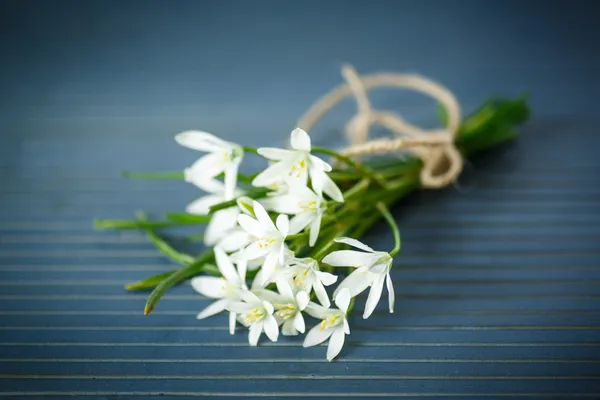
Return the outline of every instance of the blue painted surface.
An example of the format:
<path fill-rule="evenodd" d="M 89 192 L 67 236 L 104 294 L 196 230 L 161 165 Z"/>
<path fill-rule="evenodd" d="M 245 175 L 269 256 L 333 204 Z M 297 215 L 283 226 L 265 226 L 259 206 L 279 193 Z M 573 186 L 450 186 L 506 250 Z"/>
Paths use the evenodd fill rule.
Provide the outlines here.
<path fill-rule="evenodd" d="M 600 204 L 597 105 L 600 92 L 598 7 L 592 2 L 522 2 L 430 1 L 357 2 L 113 1 L 0 1 L 0 320 L 0 397 L 9 399 L 58 398 L 193 398 L 198 396 L 299 398 L 376 397 L 471 399 L 600 397 Z M 444 83 L 456 94 L 467 112 L 491 94 L 514 96 L 529 91 L 534 115 L 517 144 L 472 161 L 458 189 L 417 193 L 394 210 L 403 234 L 403 249 L 394 273 L 397 312 L 391 316 L 381 306 L 369 320 L 353 319 L 349 342 L 335 363 L 325 362 L 325 347 L 303 349 L 296 338 L 249 348 L 243 331 L 230 337 L 220 316 L 199 323 L 193 316 L 208 303 L 186 284 L 171 290 L 150 317 L 141 316 L 145 295 L 125 292 L 122 284 L 172 267 L 140 233 L 92 231 L 91 220 L 97 217 L 130 217 L 138 208 L 152 212 L 180 210 L 199 193 L 180 182 L 125 181 L 117 177 L 120 170 L 178 170 L 193 161 L 195 154 L 175 145 L 171 136 L 184 129 L 201 128 L 249 145 L 283 145 L 296 120 L 315 99 L 340 82 L 339 67 L 349 61 L 365 74 L 380 70 L 418 72 Z M 402 110 L 409 120 L 427 125 L 435 122 L 432 104 L 416 96 L 384 91 L 375 95 L 377 106 Z M 343 144 L 342 127 L 355 108 L 348 100 L 312 132 L 315 143 L 337 147 Z M 365 236 L 368 243 L 381 248 L 391 247 L 392 237 L 381 223 Z M 262 166 L 261 161 L 248 158 L 248 171 Z"/>

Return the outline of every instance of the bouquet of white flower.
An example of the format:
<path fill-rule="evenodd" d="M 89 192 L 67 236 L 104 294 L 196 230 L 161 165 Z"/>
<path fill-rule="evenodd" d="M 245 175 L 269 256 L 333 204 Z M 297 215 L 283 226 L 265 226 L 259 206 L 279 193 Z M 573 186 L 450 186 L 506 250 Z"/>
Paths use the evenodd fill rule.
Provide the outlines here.
<path fill-rule="evenodd" d="M 96 220 L 96 227 L 102 229 L 144 229 L 160 250 L 183 266 L 177 269 L 125 286 L 130 290 L 153 289 L 143 313 L 150 314 L 161 297 L 169 288 L 190 278 L 192 287 L 203 295 L 217 300 L 198 314 L 198 320 L 228 311 L 230 333 L 234 333 L 237 322 L 249 329 L 249 344 L 256 346 L 263 331 L 271 341 L 277 341 L 279 334 L 293 336 L 306 331 L 304 313 L 321 321 L 306 333 L 303 346 L 314 346 L 329 339 L 327 359 L 331 360 L 338 355 L 350 330 L 347 317 L 353 309 L 355 297 L 369 289 L 362 318 L 369 318 L 380 300 L 385 283 L 390 314 L 394 311 L 394 290 L 390 273 L 394 259 L 400 250 L 399 229 L 388 208 L 418 186 L 439 187 L 454 181 L 456 173 L 440 185 L 432 171 L 440 169 L 440 156 L 431 167 L 432 152 L 447 149 L 463 157 L 515 138 L 514 126 L 527 119 L 528 109 L 523 98 L 512 101 L 490 100 L 462 124 L 457 119 L 458 108 L 447 107 L 443 117 L 448 135 L 433 139 L 410 134 L 412 127 L 400 119 L 393 120 L 390 113 L 372 113 L 364 95 L 366 86 L 377 86 L 377 77 L 365 78 L 349 75 L 345 90 L 356 95 L 362 108 L 350 128 L 356 137 L 357 127 L 367 130 L 370 123 L 379 122 L 392 130 L 409 132 L 408 138 L 366 142 L 366 137 L 354 141 L 354 146 L 341 153 L 325 148 L 312 146 L 311 139 L 305 129 L 297 128 L 291 132 L 289 149 L 246 147 L 222 140 L 207 132 L 187 131 L 174 136 L 181 146 L 207 153 L 181 174 L 126 174 L 138 178 L 181 178 L 209 193 L 188 205 L 185 213 L 169 213 L 164 221 L 150 221 L 143 215 L 132 221 Z M 158 235 L 157 230 L 177 226 L 192 226 L 207 223 L 202 239 L 207 251 L 197 257 L 180 252 Z M 357 240 L 380 216 L 385 219 L 393 232 L 394 246 L 389 252 L 375 250 Z M 254 175 L 243 175 L 237 171 L 246 153 L 258 154 L 272 162 L 266 169 Z M 357 161 L 352 157 L 359 155 L 379 155 L 408 148 L 414 149 L 413 156 Z M 314 154 L 329 155 L 337 161 L 335 167 Z M 442 104 L 448 104 L 447 92 L 437 97 Z M 332 293 L 333 308 L 327 289 L 337 284 Z M 333 272 L 345 267 L 343 279 Z M 446 162 L 452 162 L 452 153 L 448 153 Z M 318 119 L 309 112 L 307 120 Z M 425 171 L 431 175 L 425 185 Z M 331 107 L 321 104 L 317 111 Z M 329 97 L 339 97 L 335 90 Z M 357 250 L 343 249 L 347 245 Z"/>

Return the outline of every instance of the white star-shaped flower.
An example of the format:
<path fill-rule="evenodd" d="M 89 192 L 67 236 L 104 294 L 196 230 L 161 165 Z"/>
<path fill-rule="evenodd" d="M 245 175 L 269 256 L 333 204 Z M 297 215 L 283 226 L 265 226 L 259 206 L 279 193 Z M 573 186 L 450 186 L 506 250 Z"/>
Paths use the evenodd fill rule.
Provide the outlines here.
<path fill-rule="evenodd" d="M 321 323 L 312 328 L 307 334 L 302 347 L 309 347 L 317 345 L 329 339 L 327 354 L 327 359 L 330 361 L 338 355 L 342 348 L 345 340 L 345 335 L 350 334 L 350 329 L 346 316 L 351 298 L 350 293 L 348 289 L 342 289 L 335 298 L 335 303 L 338 309 L 329 309 L 314 303 L 309 303 L 305 310 L 309 315 L 322 320 Z"/>
<path fill-rule="evenodd" d="M 287 215 L 281 214 L 277 217 L 275 225 L 266 211 L 260 203 L 253 201 L 253 209 L 256 219 L 246 214 L 242 214 L 238 216 L 238 224 L 252 236 L 255 240 L 244 249 L 243 254 L 246 260 L 252 260 L 264 257 L 263 272 L 267 277 L 273 273 L 274 269 L 277 264 L 284 264 L 285 258 L 285 239 L 288 234 L 289 226 L 289 220 Z"/>
<path fill-rule="evenodd" d="M 278 280 L 277 285 L 278 293 L 268 290 L 254 290 L 253 292 L 261 298 L 266 299 L 273 304 L 275 311 L 275 317 L 279 325 L 282 325 L 281 330 L 281 334 L 288 336 L 294 336 L 305 332 L 305 322 L 302 313 L 309 302 L 309 295 L 306 291 L 300 290 L 295 292 L 287 282 Z"/>
<path fill-rule="evenodd" d="M 291 187 L 286 194 L 271 197 L 263 201 L 265 207 L 279 213 L 294 215 L 290 222 L 290 227 L 289 234 L 297 234 L 308 226 L 310 231 L 309 238 L 309 244 L 311 247 L 315 244 L 319 234 L 322 216 L 326 209 L 328 203 L 322 197 L 317 195 L 311 190 L 305 186 L 296 185 Z"/>
<path fill-rule="evenodd" d="M 341 293 L 342 290 L 348 289 L 352 297 L 354 297 L 371 286 L 364 310 L 363 318 L 367 318 L 371 315 L 380 299 L 383 290 L 384 280 L 387 284 L 389 307 L 390 314 L 394 309 L 394 304 L 395 298 L 393 286 L 390 274 L 392 263 L 392 258 L 389 253 L 374 250 L 368 246 L 355 239 L 349 238 L 337 238 L 336 242 L 350 245 L 364 251 L 346 250 L 335 251 L 327 255 L 323 260 L 323 262 L 335 267 L 353 267 L 357 269 L 344 280 L 340 284 L 334 293 Z"/>
<path fill-rule="evenodd" d="M 248 290 L 245 282 L 246 268 L 244 262 L 238 263 L 237 271 L 231 261 L 222 249 L 217 246 L 214 250 L 217 267 L 222 274 L 221 278 L 216 277 L 202 276 L 196 277 L 191 280 L 192 287 L 199 293 L 210 298 L 219 299 L 211 304 L 198 314 L 197 319 L 203 319 L 212 316 L 226 309 L 232 303 L 240 300 L 241 293 Z M 230 333 L 234 334 L 236 319 L 236 312 L 230 312 L 229 319 L 229 325 Z"/>
<path fill-rule="evenodd" d="M 282 182 L 287 182 L 289 186 L 296 185 L 301 185 L 306 186 L 309 175 L 312 182 L 312 186 L 315 192 L 320 196 L 324 193 L 336 201 L 343 202 L 343 196 L 340 190 L 326 173 L 333 169 L 329 164 L 317 157 L 310 154 L 311 150 L 311 141 L 309 136 L 303 129 L 297 128 L 291 134 L 291 144 L 292 150 L 273 148 L 259 148 L 258 153 L 267 159 L 277 161 L 255 177 L 252 183 L 254 186 L 265 187 Z"/>
<path fill-rule="evenodd" d="M 204 244 L 207 246 L 213 246 L 223 239 L 229 236 L 237 225 L 237 218 L 240 213 L 239 207 L 231 207 L 215 212 L 212 216 L 206 228 L 204 236 Z M 211 206 L 229 200 L 226 195 L 223 183 L 213 179 L 201 181 L 196 181 L 195 184 L 209 194 L 201 197 L 189 204 L 186 208 L 186 213 L 197 215 L 208 215 Z M 234 195 L 240 195 L 241 191 L 234 189 Z M 230 251 L 228 247 L 225 251 Z"/>
<path fill-rule="evenodd" d="M 251 346 L 256 346 L 260 337 L 263 330 L 272 342 L 276 342 L 279 334 L 279 328 L 276 320 L 273 315 L 274 309 L 273 305 L 268 301 L 260 298 L 255 294 L 249 291 L 240 294 L 242 301 L 228 304 L 228 310 L 239 314 L 239 319 L 242 324 L 249 327 L 249 334 L 248 338 Z"/>
<path fill-rule="evenodd" d="M 323 306 L 327 308 L 330 306 L 330 301 L 327 293 L 325 287 L 334 284 L 337 280 L 337 276 L 326 272 L 320 271 L 318 262 L 311 258 L 303 258 L 299 259 L 295 258 L 290 260 L 289 267 L 281 271 L 279 276 L 289 282 L 294 286 L 309 293 L 314 290 L 316 297 Z"/>
<path fill-rule="evenodd" d="M 209 153 L 199 159 L 190 167 L 184 170 L 185 180 L 192 183 L 202 182 L 215 177 L 223 172 L 225 176 L 225 195 L 227 199 L 232 199 L 236 184 L 238 167 L 242 160 L 243 156 L 243 148 L 237 144 L 225 141 L 207 132 L 199 131 L 185 131 L 175 136 L 175 140 L 181 145 L 188 148 Z"/>

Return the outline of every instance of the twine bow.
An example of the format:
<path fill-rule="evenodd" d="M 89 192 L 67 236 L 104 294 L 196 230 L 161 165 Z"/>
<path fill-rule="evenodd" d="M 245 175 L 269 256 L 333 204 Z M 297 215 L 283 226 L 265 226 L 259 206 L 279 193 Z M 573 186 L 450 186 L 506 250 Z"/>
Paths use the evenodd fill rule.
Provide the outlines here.
<path fill-rule="evenodd" d="M 346 126 L 346 134 L 351 145 L 340 152 L 344 155 L 355 157 L 359 156 L 392 153 L 408 150 L 421 159 L 423 164 L 420 176 L 421 185 L 428 188 L 441 188 L 453 183 L 462 171 L 463 159 L 455 145 L 454 140 L 460 126 L 461 119 L 459 103 L 451 92 L 439 84 L 418 75 L 383 73 L 360 76 L 352 66 L 347 65 L 342 68 L 342 75 L 347 83 L 340 85 L 314 103 L 300 120 L 298 126 L 309 131 L 321 117 L 347 96 L 354 95 L 359 109 Z M 447 123 L 445 129 L 424 130 L 407 122 L 400 115 L 387 111 L 379 111 L 372 108 L 366 91 L 377 87 L 394 87 L 411 89 L 433 97 L 446 109 Z M 396 134 L 398 138 L 368 140 L 370 127 L 375 124 L 383 126 Z"/>

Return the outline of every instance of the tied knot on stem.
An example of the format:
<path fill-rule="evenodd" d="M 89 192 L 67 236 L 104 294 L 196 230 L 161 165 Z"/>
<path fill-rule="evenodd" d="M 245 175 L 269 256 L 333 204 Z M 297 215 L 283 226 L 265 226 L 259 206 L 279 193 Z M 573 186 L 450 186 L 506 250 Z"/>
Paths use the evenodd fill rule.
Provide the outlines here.
<path fill-rule="evenodd" d="M 346 134 L 351 145 L 339 152 L 346 157 L 389 154 L 407 150 L 422 160 L 423 167 L 420 173 L 420 184 L 426 188 L 441 188 L 452 184 L 459 176 L 463 167 L 463 158 L 455 144 L 455 139 L 460 127 L 461 121 L 460 107 L 456 98 L 451 92 L 441 85 L 418 75 L 387 73 L 360 76 L 352 66 L 347 65 L 342 68 L 342 75 L 347 83 L 338 86 L 315 103 L 299 121 L 298 126 L 308 130 L 326 113 L 347 96 L 354 95 L 359 109 L 346 126 Z M 444 107 L 447 118 L 446 128 L 433 130 L 424 130 L 409 123 L 398 114 L 387 111 L 374 110 L 371 105 L 367 91 L 379 87 L 391 87 L 411 89 L 434 98 Z M 396 134 L 396 138 L 377 139 L 369 140 L 369 132 L 372 125 L 381 125 Z"/>

